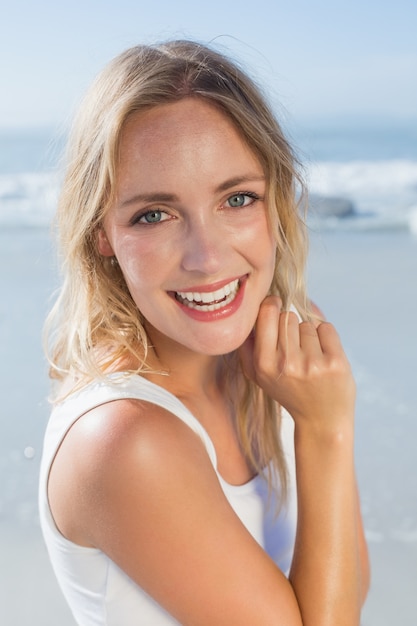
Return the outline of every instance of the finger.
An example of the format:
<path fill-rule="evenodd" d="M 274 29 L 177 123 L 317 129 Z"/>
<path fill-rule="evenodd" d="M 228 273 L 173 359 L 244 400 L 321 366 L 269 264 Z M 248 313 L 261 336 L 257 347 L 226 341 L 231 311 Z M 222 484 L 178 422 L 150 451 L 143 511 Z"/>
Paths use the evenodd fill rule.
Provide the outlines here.
<path fill-rule="evenodd" d="M 322 348 L 317 330 L 313 322 L 302 322 L 299 327 L 300 339 L 300 346 L 303 351 L 307 352 L 311 355 L 316 355 L 318 356 L 322 354 Z"/>
<path fill-rule="evenodd" d="M 281 313 L 279 323 L 279 333 L 278 346 L 285 354 L 290 351 L 292 352 L 300 347 L 300 324 L 297 316 L 294 312 L 286 311 Z"/>
<path fill-rule="evenodd" d="M 336 330 L 333 325 L 327 322 L 322 322 L 317 328 L 317 333 L 323 353 L 331 355 L 338 353 L 343 352 L 343 349 L 340 338 Z"/>
<path fill-rule="evenodd" d="M 280 314 L 281 314 L 282 303 L 281 299 L 275 296 L 269 296 L 262 302 L 258 316 L 255 329 L 255 348 L 257 355 L 261 354 L 265 356 L 269 354 L 275 354 L 278 339 Z"/>

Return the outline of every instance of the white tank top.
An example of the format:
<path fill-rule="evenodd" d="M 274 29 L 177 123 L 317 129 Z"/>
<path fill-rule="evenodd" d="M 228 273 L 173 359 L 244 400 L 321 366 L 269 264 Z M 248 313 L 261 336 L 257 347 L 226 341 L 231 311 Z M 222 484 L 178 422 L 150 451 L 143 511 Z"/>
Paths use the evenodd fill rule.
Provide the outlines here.
<path fill-rule="evenodd" d="M 296 498 L 293 423 L 289 415 L 284 411 L 282 422 L 282 441 L 288 465 L 289 479 L 288 503 L 276 517 L 275 512 L 275 496 L 268 505 L 268 489 L 264 480 L 259 476 L 240 486 L 229 485 L 218 473 L 215 449 L 206 431 L 186 407 L 172 393 L 140 376 L 128 374 L 114 374 L 101 381 L 97 381 L 68 397 L 64 402 L 57 404 L 53 410 L 46 430 L 40 476 L 39 502 L 41 526 L 51 562 L 60 586 L 77 622 L 81 626 L 172 626 L 179 623 L 174 619 L 100 550 L 79 546 L 65 539 L 54 524 L 47 498 L 47 485 L 50 468 L 56 453 L 67 432 L 77 419 L 89 410 L 108 402 L 124 398 L 144 400 L 165 408 L 186 424 L 201 437 L 225 495 L 234 510 L 248 530 L 286 575 L 289 571 L 294 547 L 296 524 Z"/>

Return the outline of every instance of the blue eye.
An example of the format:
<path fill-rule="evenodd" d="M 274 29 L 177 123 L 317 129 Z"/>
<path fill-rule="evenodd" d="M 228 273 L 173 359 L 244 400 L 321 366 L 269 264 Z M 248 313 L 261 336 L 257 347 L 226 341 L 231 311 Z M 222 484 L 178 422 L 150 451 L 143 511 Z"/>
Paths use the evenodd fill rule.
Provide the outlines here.
<path fill-rule="evenodd" d="M 227 202 L 230 207 L 237 208 L 247 206 L 253 203 L 255 200 L 259 199 L 257 195 L 253 193 L 248 193 L 238 193 L 233 195 L 228 198 Z"/>
<path fill-rule="evenodd" d="M 162 221 L 162 212 L 158 210 L 152 210 L 154 211 L 149 211 L 144 214 L 140 217 L 138 221 L 142 223 L 144 222 L 149 224 L 156 223 Z"/>
<path fill-rule="evenodd" d="M 134 217 L 131 221 L 131 225 L 138 224 L 151 225 L 160 223 L 170 219 L 171 215 L 162 210 L 156 209 L 152 210 L 148 210 Z"/>

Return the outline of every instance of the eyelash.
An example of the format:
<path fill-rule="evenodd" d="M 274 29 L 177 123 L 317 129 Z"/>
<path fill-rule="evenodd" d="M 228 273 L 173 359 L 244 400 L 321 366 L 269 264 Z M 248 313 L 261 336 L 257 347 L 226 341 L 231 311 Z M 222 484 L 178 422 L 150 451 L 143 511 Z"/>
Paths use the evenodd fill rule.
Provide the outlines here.
<path fill-rule="evenodd" d="M 148 209 L 136 215 L 130 220 L 130 224 L 133 226 L 139 224 L 145 224 L 149 226 L 160 223 L 161 222 L 155 221 L 157 222 L 140 222 L 140 220 L 146 216 L 151 214 L 154 213 L 166 214 L 168 215 L 166 211 L 160 209 L 154 208 L 156 209 Z M 167 221 L 165 220 L 160 220 L 163 221 Z"/>
<path fill-rule="evenodd" d="M 254 192 L 250 191 L 240 191 L 236 193 L 234 193 L 227 198 L 226 202 L 230 202 L 231 198 L 235 198 L 239 196 L 242 196 L 250 198 L 254 201 L 259 200 L 260 196 Z M 254 202 L 250 202 L 249 204 L 242 205 L 242 207 L 228 207 L 231 208 L 242 208 L 247 206 L 251 206 Z"/>
<path fill-rule="evenodd" d="M 167 212 L 162 209 L 148 209 L 134 216 L 130 221 L 131 226 L 142 223 L 144 224 L 146 222 L 140 222 L 141 219 L 150 214 L 153 213 L 167 214 Z M 225 204 L 233 198 L 240 196 L 252 199 L 254 201 L 259 200 L 260 196 L 254 192 L 250 191 L 240 191 L 229 195 L 225 203 Z M 242 208 L 253 205 L 253 201 L 248 204 L 244 204 L 240 206 L 229 206 L 226 208 Z M 161 223 L 161 221 L 167 221 L 165 220 L 161 220 L 153 223 L 151 221 L 146 224 L 149 226 L 155 224 Z"/>

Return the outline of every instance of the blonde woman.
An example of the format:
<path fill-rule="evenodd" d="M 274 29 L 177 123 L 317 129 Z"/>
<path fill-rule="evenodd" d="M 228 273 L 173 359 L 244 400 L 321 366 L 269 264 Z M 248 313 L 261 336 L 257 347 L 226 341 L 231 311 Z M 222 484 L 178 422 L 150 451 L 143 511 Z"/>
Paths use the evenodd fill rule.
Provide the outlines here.
<path fill-rule="evenodd" d="M 336 332 L 307 301 L 303 275 L 306 250 L 305 230 L 297 201 L 302 189 L 293 152 L 258 88 L 235 64 L 211 49 L 187 40 L 132 48 L 115 59 L 98 78 L 84 102 L 74 127 L 57 219 L 63 270 L 63 286 L 47 325 L 55 402 L 45 438 L 40 487 L 41 524 L 55 573 L 79 625 L 167 626 L 177 623 L 195 626 L 357 626 L 368 583 L 368 563 L 356 488 L 353 457 L 354 381 Z"/>

